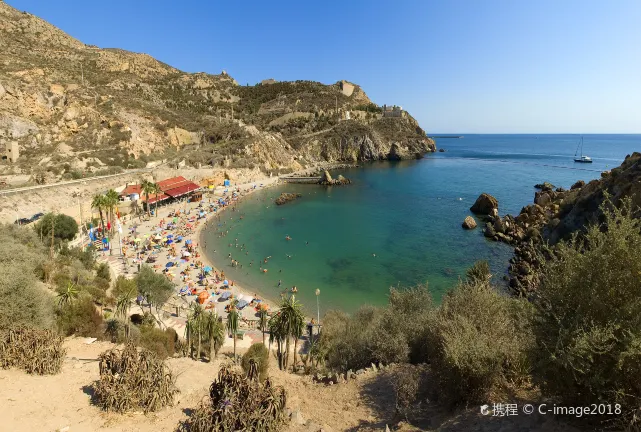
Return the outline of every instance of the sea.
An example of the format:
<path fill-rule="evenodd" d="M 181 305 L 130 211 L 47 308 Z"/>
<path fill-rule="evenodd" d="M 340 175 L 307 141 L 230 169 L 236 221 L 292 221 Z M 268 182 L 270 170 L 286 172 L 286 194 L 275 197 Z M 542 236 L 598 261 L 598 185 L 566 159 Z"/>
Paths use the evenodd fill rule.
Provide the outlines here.
<path fill-rule="evenodd" d="M 331 187 L 303 184 L 286 184 L 259 191 L 242 200 L 235 211 L 226 211 L 205 232 L 206 254 L 225 274 L 246 289 L 276 301 L 284 290 L 297 286 L 297 300 L 302 302 L 309 316 L 322 315 L 329 309 L 338 309 L 351 313 L 364 304 L 379 306 L 386 304 L 390 287 L 405 288 L 427 283 L 436 303 L 464 277 L 466 269 L 478 260 L 489 260 L 496 284 L 503 284 L 512 252 L 510 246 L 488 240 L 483 236 L 481 222 L 476 230 L 465 230 L 460 226 L 479 194 L 486 192 L 498 198 L 500 215 L 519 213 L 522 207 L 533 202 L 536 184 L 547 181 L 558 187 L 568 188 L 576 181 L 600 178 L 600 173 L 620 165 L 627 154 L 641 150 L 641 135 L 583 135 L 583 153 L 594 159 L 592 164 L 575 163 L 573 159 L 581 135 L 481 135 L 461 134 L 463 138 L 437 138 L 437 147 L 446 151 L 427 154 L 422 160 L 364 163 L 360 167 L 333 171 L 332 175 L 342 174 L 353 181 L 349 186 Z M 273 201 L 282 192 L 301 193 L 301 199 L 277 207 Z M 230 255 L 241 264 L 231 268 Z"/>

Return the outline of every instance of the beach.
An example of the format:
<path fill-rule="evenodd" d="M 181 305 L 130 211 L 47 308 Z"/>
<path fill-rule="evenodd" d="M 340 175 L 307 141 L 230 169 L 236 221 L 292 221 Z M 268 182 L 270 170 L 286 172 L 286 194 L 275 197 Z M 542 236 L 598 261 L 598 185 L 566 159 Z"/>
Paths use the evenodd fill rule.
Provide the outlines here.
<path fill-rule="evenodd" d="M 202 230 L 231 213 L 229 208 L 234 206 L 239 200 L 255 191 L 264 189 L 279 183 L 278 177 L 268 177 L 258 181 L 218 188 L 204 192 L 202 201 L 191 202 L 181 201 L 158 207 L 158 214 L 147 219 L 146 213 L 123 218 L 122 229 L 122 255 L 118 243 L 118 233 L 112 241 L 112 252 L 101 251 L 99 261 L 106 262 L 111 266 L 115 276 L 123 275 L 128 278 L 134 278 L 140 265 L 148 265 L 157 272 L 163 274 L 175 284 L 175 293 L 162 308 L 158 318 L 168 327 L 174 328 L 179 335 L 183 335 L 187 316 L 191 305 L 201 297 L 202 305 L 206 310 L 214 311 L 225 320 L 227 313 L 226 308 L 231 299 L 244 300 L 248 303 L 241 311 L 241 330 L 255 330 L 257 304 L 266 304 L 269 310 L 274 310 L 275 303 L 240 286 L 232 280 L 224 280 L 224 268 L 211 261 L 205 253 L 201 237 Z M 143 313 L 149 309 L 144 299 L 140 299 L 130 313 Z M 241 348 L 263 338 L 258 330 L 254 336 L 238 342 Z M 232 338 L 226 338 L 225 347 L 231 346 Z M 226 205 L 219 204 L 219 199 L 225 199 Z M 155 212 L 155 205 L 150 208 Z"/>

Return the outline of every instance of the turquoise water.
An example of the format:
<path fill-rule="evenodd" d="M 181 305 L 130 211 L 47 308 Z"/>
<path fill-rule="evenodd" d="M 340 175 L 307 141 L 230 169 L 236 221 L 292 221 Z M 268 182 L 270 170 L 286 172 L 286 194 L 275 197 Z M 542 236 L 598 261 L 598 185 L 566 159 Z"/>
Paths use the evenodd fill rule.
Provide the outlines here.
<path fill-rule="evenodd" d="M 414 161 L 372 163 L 340 172 L 353 181 L 351 186 L 327 188 L 315 185 L 284 185 L 257 192 L 241 202 L 235 212 L 225 212 L 220 226 L 206 231 L 207 255 L 243 286 L 275 299 L 283 289 L 297 285 L 299 296 L 311 315 L 316 312 L 316 288 L 321 290 L 319 300 L 321 312 L 333 308 L 352 311 L 362 304 L 384 305 L 391 285 L 405 287 L 426 281 L 437 299 L 456 284 L 458 279 L 473 262 L 479 259 L 488 259 L 498 282 L 506 271 L 512 248 L 484 239 L 481 229 L 464 231 L 461 225 L 476 197 L 484 191 L 498 197 L 500 214 L 515 213 L 534 199 L 534 184 L 546 181 L 567 188 L 578 179 L 589 180 L 600 177 L 600 172 L 620 164 L 626 155 L 641 148 L 641 135 L 590 135 L 584 137 L 584 153 L 594 158 L 594 164 L 575 164 L 572 159 L 580 137 L 569 135 L 467 135 L 462 139 L 438 139 L 437 146 L 448 151 L 428 155 L 425 159 Z M 272 202 L 282 191 L 303 193 L 302 199 L 278 207 Z M 243 269 L 230 267 L 227 257 L 229 253 L 243 265 Z M 226 237 L 217 238 L 216 229 L 230 230 Z M 268 269 L 268 273 L 260 272 L 261 265 Z M 269 256 L 268 264 L 261 260 Z"/>

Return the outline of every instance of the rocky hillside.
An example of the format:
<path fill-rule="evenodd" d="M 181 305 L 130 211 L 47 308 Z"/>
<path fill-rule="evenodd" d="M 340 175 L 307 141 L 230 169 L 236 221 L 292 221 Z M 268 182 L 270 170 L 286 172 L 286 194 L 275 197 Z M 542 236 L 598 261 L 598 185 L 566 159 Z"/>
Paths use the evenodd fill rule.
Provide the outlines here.
<path fill-rule="evenodd" d="M 620 166 L 601 174 L 601 178 L 588 182 L 578 181 L 568 191 L 547 183 L 536 186 L 541 190 L 535 194 L 534 203 L 523 208 L 518 216 L 514 217 L 509 215 L 503 218 L 493 215 L 485 226 L 485 236 L 515 245 L 515 254 L 510 269 L 511 276 L 510 287 L 519 294 L 525 294 L 537 288 L 533 270 L 538 267 L 540 259 L 537 255 L 537 245 L 543 242 L 553 245 L 562 239 L 568 239 L 572 234 L 584 232 L 587 225 L 601 222 L 604 216 L 599 208 L 608 195 L 615 206 L 619 207 L 624 199 L 630 199 L 635 217 L 641 217 L 641 153 L 636 152 L 627 156 Z"/>
<path fill-rule="evenodd" d="M 260 169 L 271 172 L 288 172 L 321 162 L 414 158 L 434 149 L 434 144 L 409 114 L 399 118 L 383 118 L 381 107 L 372 103 L 360 86 L 344 81 L 329 85 L 309 81 L 277 82 L 270 80 L 254 86 L 242 86 L 227 74 L 184 73 L 147 55 L 86 45 L 44 21 L 0 2 L 0 44 L 3 54 L 0 59 L 0 148 L 12 141 L 18 142 L 21 156 L 15 166 L 0 161 L 0 174 L 22 174 L 40 182 L 51 182 L 63 178 L 75 178 L 111 167 L 130 168 L 144 167 L 151 161 L 185 162 L 188 166 L 217 166 Z"/>

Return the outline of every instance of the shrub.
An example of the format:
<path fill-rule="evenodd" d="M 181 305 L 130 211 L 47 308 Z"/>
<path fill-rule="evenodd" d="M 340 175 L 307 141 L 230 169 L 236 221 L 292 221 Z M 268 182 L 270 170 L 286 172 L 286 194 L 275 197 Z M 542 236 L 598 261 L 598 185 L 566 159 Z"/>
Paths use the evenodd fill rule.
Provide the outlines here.
<path fill-rule="evenodd" d="M 140 338 L 139 345 L 152 352 L 160 358 L 163 359 L 174 356 L 175 348 L 178 337 L 174 329 L 169 328 L 163 331 L 163 330 L 145 325 L 140 327 Z"/>
<path fill-rule="evenodd" d="M 425 397 L 424 393 L 426 388 L 423 381 L 426 375 L 425 367 L 407 364 L 401 365 L 394 369 L 391 375 L 395 398 L 395 403 L 396 413 L 407 419 L 410 413 L 414 411 L 416 407 Z"/>
<path fill-rule="evenodd" d="M 242 367 L 246 374 L 249 373 L 251 360 L 257 364 L 260 381 L 266 378 L 269 365 L 269 351 L 265 345 L 261 342 L 257 342 L 250 346 L 247 352 L 243 355 L 241 363 Z"/>
<path fill-rule="evenodd" d="M 263 384 L 253 382 L 252 378 L 244 376 L 226 365 L 220 369 L 217 380 L 210 385 L 209 399 L 205 401 L 197 408 L 189 419 L 181 425 L 181 430 L 193 432 L 229 432 L 241 430 L 252 431 L 281 431 L 285 421 L 286 392 L 282 387 L 274 387 L 268 378 Z"/>
<path fill-rule="evenodd" d="M 63 245 L 59 251 L 60 255 L 76 259 L 82 263 L 84 267 L 88 270 L 93 269 L 95 262 L 95 258 L 92 246 L 84 251 L 82 248 L 78 247 L 69 248 L 67 245 Z"/>
<path fill-rule="evenodd" d="M 134 280 L 128 279 L 121 275 L 116 279 L 113 290 L 113 297 L 117 298 L 123 295 L 125 295 L 131 298 L 134 298 L 137 291 L 136 283 Z"/>
<path fill-rule="evenodd" d="M 80 336 L 89 337 L 101 337 L 103 333 L 103 320 L 99 312 L 96 308 L 91 297 L 85 294 L 81 296 L 67 305 L 58 308 L 56 315 L 57 326 L 60 332 L 67 336 L 75 334 Z"/>
<path fill-rule="evenodd" d="M 34 231 L 28 228 L 9 225 L 0 225 L 0 329 L 13 326 L 24 325 L 32 327 L 49 328 L 53 326 L 54 320 L 54 301 L 38 279 L 36 272 L 43 270 L 43 265 L 47 260 L 45 249 Z M 49 270 L 53 272 L 53 267 Z"/>
<path fill-rule="evenodd" d="M 631 205 L 629 201 L 623 202 L 620 209 L 613 208 L 607 198 L 601 207 L 604 217 L 604 224 L 589 226 L 584 238 L 575 237 L 567 243 L 559 243 L 555 250 L 547 250 L 551 258 L 543 265 L 539 288 L 535 302 L 538 314 L 533 328 L 538 348 L 534 353 L 536 368 L 535 379 L 547 394 L 560 397 L 564 403 L 589 404 L 599 401 L 622 404 L 627 419 L 632 419 L 641 403 L 641 221 L 631 216 Z"/>
<path fill-rule="evenodd" d="M 96 271 L 97 277 L 104 279 L 109 282 L 111 281 L 111 275 L 110 266 L 106 263 L 100 263 L 97 268 Z"/>
<path fill-rule="evenodd" d="M 21 369 L 30 374 L 57 374 L 60 370 L 66 354 L 66 350 L 63 346 L 64 338 L 50 330 L 44 330 L 26 327 L 16 327 L 0 331 L 0 367 L 5 369 L 14 367 Z"/>
<path fill-rule="evenodd" d="M 178 391 L 175 386 L 175 378 L 164 362 L 152 353 L 144 349 L 140 351 L 132 344 L 127 344 L 122 351 L 113 349 L 103 353 L 99 357 L 100 379 L 94 386 L 96 403 L 103 409 L 109 411 L 124 412 L 141 409 L 146 413 L 156 411 L 166 406 L 172 405 L 174 396 Z"/>
<path fill-rule="evenodd" d="M 527 369 L 527 354 L 530 342 L 530 332 L 527 328 L 527 305 L 520 300 L 514 299 L 501 295 L 487 282 L 463 282 L 444 297 L 432 327 L 426 333 L 429 346 L 427 359 L 433 364 L 433 371 L 441 389 L 440 395 L 444 402 L 451 404 L 466 403 L 475 403 L 490 400 L 490 396 L 502 391 L 505 384 L 509 381 L 522 378 L 521 374 Z"/>

